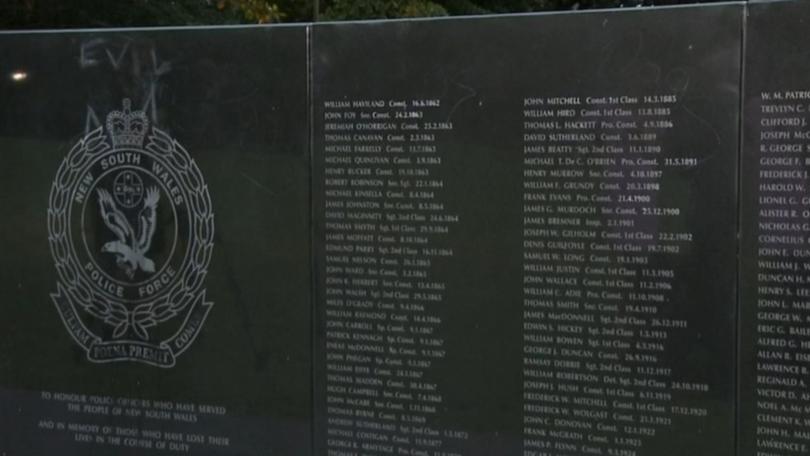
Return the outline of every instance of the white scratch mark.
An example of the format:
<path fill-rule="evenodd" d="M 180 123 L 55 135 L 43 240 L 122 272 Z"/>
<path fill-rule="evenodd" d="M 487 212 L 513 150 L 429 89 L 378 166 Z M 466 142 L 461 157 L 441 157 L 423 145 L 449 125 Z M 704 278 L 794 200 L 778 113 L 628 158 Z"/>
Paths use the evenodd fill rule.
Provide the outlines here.
<path fill-rule="evenodd" d="M 269 188 L 259 182 L 247 174 L 243 172 L 241 173 L 240 173 L 246 180 L 271 195 L 275 195 L 275 193 Z"/>

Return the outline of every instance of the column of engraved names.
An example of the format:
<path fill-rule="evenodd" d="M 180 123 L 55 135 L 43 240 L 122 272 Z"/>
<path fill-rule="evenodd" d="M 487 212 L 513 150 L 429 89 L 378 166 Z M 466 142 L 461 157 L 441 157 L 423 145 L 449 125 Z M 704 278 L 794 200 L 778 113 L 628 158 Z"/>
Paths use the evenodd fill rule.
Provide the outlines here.
<path fill-rule="evenodd" d="M 434 271 L 437 264 L 451 260 L 454 253 L 445 241 L 458 219 L 444 204 L 442 196 L 446 186 L 440 176 L 445 164 L 437 144 L 441 136 L 453 131 L 450 123 L 432 120 L 441 110 L 440 100 L 338 100 L 324 102 L 324 151 L 325 284 L 326 364 L 327 446 L 329 455 L 454 455 L 449 450 L 454 440 L 467 438 L 464 432 L 438 428 L 433 424 L 443 402 L 441 381 L 432 375 L 430 370 L 446 356 L 441 330 L 446 284 Z"/>
<path fill-rule="evenodd" d="M 647 438 L 672 425 L 674 415 L 706 415 L 706 410 L 680 406 L 672 400 L 674 390 L 708 391 L 708 385 L 682 382 L 664 362 L 670 333 L 687 328 L 689 322 L 663 317 L 676 285 L 676 271 L 665 266 L 667 257 L 681 255 L 681 248 L 692 242 L 692 233 L 663 231 L 660 226 L 678 226 L 666 220 L 682 217 L 680 207 L 663 207 L 658 204 L 664 172 L 697 165 L 697 159 L 667 151 L 661 136 L 676 127 L 672 113 L 678 99 L 672 95 L 640 97 L 533 97 L 524 99 L 524 192 L 523 196 L 524 284 L 524 456 L 598 454 L 637 455 Z"/>
<path fill-rule="evenodd" d="M 757 196 L 757 223 L 755 232 L 757 241 L 757 284 L 755 348 L 756 352 L 756 446 L 758 455 L 807 454 L 810 450 L 810 392 L 807 387 L 810 370 L 810 244 L 810 193 L 807 188 L 810 163 L 810 128 L 807 120 L 810 107 L 810 91 L 762 92 L 759 108 L 760 114 Z"/>

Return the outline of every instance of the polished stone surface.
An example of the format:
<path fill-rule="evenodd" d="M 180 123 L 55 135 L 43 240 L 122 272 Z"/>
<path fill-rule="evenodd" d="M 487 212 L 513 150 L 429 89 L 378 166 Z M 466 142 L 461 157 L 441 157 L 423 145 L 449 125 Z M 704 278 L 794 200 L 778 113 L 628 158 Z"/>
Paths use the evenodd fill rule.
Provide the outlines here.
<path fill-rule="evenodd" d="M 386 23 L 316 25 L 313 29 L 314 206 L 316 275 L 316 446 L 318 455 L 359 445 L 396 454 L 531 455 L 551 454 L 732 455 L 734 445 L 736 225 L 736 189 L 742 6 Z"/>
<path fill-rule="evenodd" d="M 740 338 L 739 455 L 744 456 L 763 454 L 802 454 L 810 451 L 806 423 L 810 398 L 807 377 L 810 367 L 810 316 L 808 278 L 810 251 L 808 245 L 810 194 L 808 183 L 810 140 L 808 133 L 810 83 L 806 76 L 810 68 L 808 53 L 804 44 L 810 9 L 806 2 L 751 3 L 747 22 L 743 109 L 744 114 L 741 187 Z"/>
<path fill-rule="evenodd" d="M 810 331 L 808 150 L 809 61 L 803 41 L 810 8 L 799 0 L 582 13 L 220 29 L 92 31 L 0 34 L 0 291 L 0 453 L 80 455 L 524 455 L 785 455 L 806 453 Z"/>
<path fill-rule="evenodd" d="M 306 28 L 259 28 L 12 34 L 0 34 L 0 205 L 4 219 L 0 227 L 0 287 L 3 291 L 0 330 L 0 447 L 3 454 L 123 455 L 160 454 L 264 455 L 271 454 L 303 455 L 310 454 L 310 359 L 309 172 Z"/>

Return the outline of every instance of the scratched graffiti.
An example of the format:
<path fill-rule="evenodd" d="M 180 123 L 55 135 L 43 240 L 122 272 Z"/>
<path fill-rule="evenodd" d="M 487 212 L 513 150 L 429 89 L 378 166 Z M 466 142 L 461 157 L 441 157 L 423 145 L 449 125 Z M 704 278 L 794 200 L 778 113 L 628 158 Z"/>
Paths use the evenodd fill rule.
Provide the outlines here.
<path fill-rule="evenodd" d="M 82 71 L 106 72 L 113 76 L 133 102 L 140 104 L 140 110 L 147 114 L 154 123 L 159 122 L 158 116 L 160 95 L 164 88 L 165 76 L 172 72 L 173 65 L 170 60 L 162 58 L 156 46 L 150 42 L 140 42 L 127 37 L 97 37 L 81 42 L 78 47 L 77 64 Z M 118 97 L 102 92 L 88 98 L 84 120 L 85 134 L 101 125 L 98 112 L 106 112 Z"/>

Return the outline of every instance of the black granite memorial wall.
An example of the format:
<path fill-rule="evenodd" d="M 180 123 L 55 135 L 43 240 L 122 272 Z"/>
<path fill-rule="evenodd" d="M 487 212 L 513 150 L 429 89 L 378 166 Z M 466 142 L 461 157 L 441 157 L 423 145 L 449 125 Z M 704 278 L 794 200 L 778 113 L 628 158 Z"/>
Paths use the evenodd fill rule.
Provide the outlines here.
<path fill-rule="evenodd" d="M 810 192 L 807 188 L 810 146 L 810 129 L 808 125 L 810 102 L 810 81 L 807 77 L 810 61 L 803 42 L 810 9 L 802 1 L 750 4 L 747 30 L 744 108 L 745 116 L 741 187 L 740 360 L 739 366 L 740 382 L 740 455 L 794 455 L 810 453 L 810 388 L 807 381 L 810 370 L 810 246 Z"/>
<path fill-rule="evenodd" d="M 311 313 L 309 259 L 309 172 L 306 29 L 301 28 L 0 34 L 0 208 L 0 290 L 0 455 L 134 455 L 151 454 L 310 455 Z"/>
<path fill-rule="evenodd" d="M 267 27 L 0 33 L 0 455 L 63 455 L 496 456 L 788 456 L 808 453 L 810 409 L 810 276 L 808 167 L 810 91 L 804 72 L 810 65 L 802 40 L 810 6 L 801 0 L 537 15 Z"/>
<path fill-rule="evenodd" d="M 733 454 L 736 186 L 741 20 L 740 6 L 644 12 L 625 12 L 383 24 L 320 25 L 313 27 L 314 209 L 316 263 L 316 454 L 532 455 L 633 454 L 642 455 Z"/>

